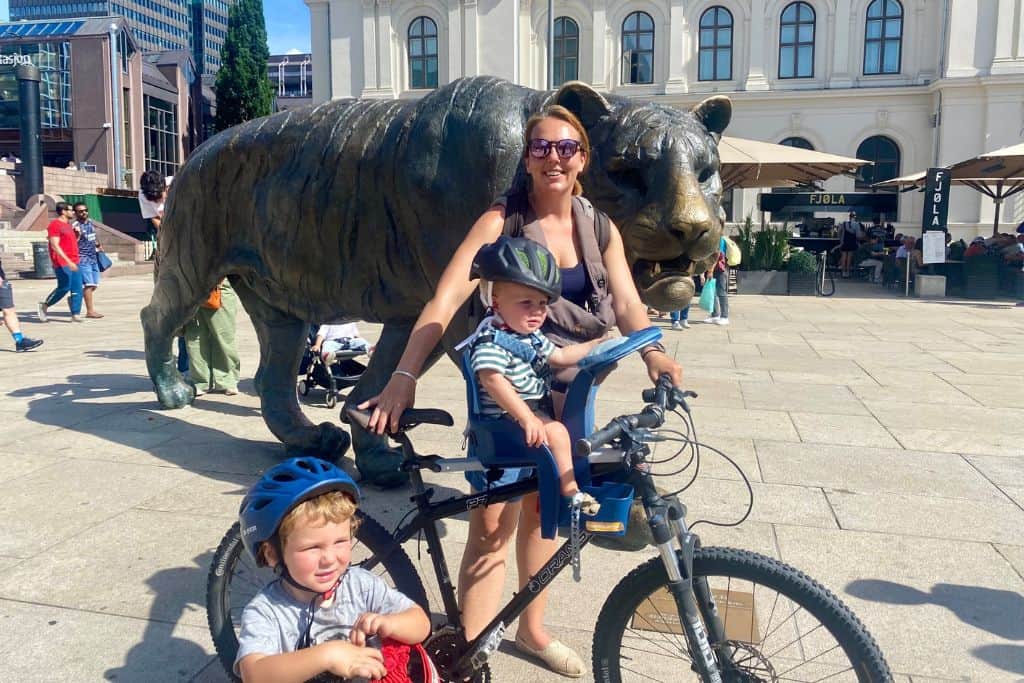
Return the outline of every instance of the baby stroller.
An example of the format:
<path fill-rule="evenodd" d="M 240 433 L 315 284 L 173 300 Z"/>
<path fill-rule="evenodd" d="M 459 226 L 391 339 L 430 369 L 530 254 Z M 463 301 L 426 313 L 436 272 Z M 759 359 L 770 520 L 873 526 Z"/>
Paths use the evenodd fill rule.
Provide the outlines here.
<path fill-rule="evenodd" d="M 312 325 L 306 342 L 305 349 L 299 370 L 298 393 L 306 397 L 312 388 L 317 387 L 326 389 L 325 405 L 330 409 L 336 406 L 340 394 L 340 390 L 355 385 L 366 370 L 366 366 L 355 359 L 367 353 L 362 348 L 354 349 L 344 349 L 333 352 L 334 358 L 329 367 L 320 354 L 312 351 L 312 347 L 316 339 L 318 325 Z"/>

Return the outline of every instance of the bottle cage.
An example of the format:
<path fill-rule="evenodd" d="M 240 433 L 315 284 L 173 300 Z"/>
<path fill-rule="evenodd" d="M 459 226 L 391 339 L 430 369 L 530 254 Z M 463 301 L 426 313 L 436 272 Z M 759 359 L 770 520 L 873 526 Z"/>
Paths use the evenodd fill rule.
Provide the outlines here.
<path fill-rule="evenodd" d="M 479 390 L 471 365 L 471 345 L 462 352 L 460 366 L 466 382 L 469 419 L 466 432 L 469 457 L 477 458 L 486 468 L 535 467 L 538 473 L 542 537 L 550 539 L 556 536 L 562 499 L 555 460 L 547 446 L 529 447 L 525 445 L 525 435 L 521 427 L 507 416 L 486 416 L 480 412 Z M 579 372 L 570 384 L 561 420 L 569 432 L 571 444 L 594 432 L 594 401 L 597 391 L 596 381 L 620 359 L 659 340 L 662 335 L 660 328 L 650 327 L 625 336 L 606 341 L 599 345 L 578 364 Z M 591 484 L 589 463 L 584 459 L 575 459 L 575 477 L 580 486 Z M 519 341 L 520 346 L 530 346 Z"/>

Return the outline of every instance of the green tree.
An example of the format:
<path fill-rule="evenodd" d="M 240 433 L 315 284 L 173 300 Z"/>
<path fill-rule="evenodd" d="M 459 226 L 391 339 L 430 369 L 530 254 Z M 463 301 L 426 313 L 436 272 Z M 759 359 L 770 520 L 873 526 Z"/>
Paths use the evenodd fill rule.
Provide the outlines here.
<path fill-rule="evenodd" d="M 215 84 L 216 103 L 217 109 L 215 126 L 218 132 L 248 120 L 271 114 L 273 101 L 273 87 L 267 75 L 269 52 L 262 0 L 237 0 L 230 9 L 227 32 L 221 54 L 222 63 L 217 73 Z"/>

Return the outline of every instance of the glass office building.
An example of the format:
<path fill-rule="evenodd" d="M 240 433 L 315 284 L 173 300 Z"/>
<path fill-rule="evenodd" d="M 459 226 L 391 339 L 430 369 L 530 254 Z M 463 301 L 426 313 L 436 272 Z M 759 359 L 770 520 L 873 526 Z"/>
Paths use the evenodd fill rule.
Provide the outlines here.
<path fill-rule="evenodd" d="M 200 74 L 214 74 L 221 64 L 220 55 L 226 33 L 230 0 L 97 0 L 85 2 L 61 2 L 54 0 L 10 0 L 10 17 L 12 21 L 108 16 L 120 16 L 128 19 L 139 48 L 146 53 L 173 50 L 189 50 Z"/>
<path fill-rule="evenodd" d="M 201 141 L 194 103 L 199 83 L 189 48 L 143 55 L 127 20 L 121 17 L 102 17 L 71 20 L 29 21 L 0 23 L 0 153 L 21 156 L 19 90 L 14 71 L 18 64 L 30 64 L 39 67 L 42 152 L 44 166 L 64 168 L 73 160 L 77 166 L 107 174 L 109 187 L 136 187 L 142 171 L 152 168 L 164 175 L 173 175 L 188 153 Z M 111 45 L 111 25 L 114 29 L 114 41 Z"/>

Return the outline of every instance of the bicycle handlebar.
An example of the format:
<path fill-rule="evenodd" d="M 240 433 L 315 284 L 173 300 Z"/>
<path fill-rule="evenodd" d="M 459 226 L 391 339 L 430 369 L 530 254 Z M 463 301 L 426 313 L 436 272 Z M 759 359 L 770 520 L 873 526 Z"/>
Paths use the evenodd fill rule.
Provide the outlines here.
<path fill-rule="evenodd" d="M 589 437 L 580 439 L 576 442 L 575 453 L 577 457 L 587 457 L 599 448 L 619 437 L 625 432 L 640 428 L 655 429 L 663 424 L 665 411 L 679 407 L 688 413 L 689 409 L 685 398 L 695 398 L 697 394 L 691 391 L 684 391 L 674 387 L 668 375 L 662 375 L 654 388 L 646 389 L 641 393 L 643 401 L 649 404 L 640 413 L 616 417 L 603 428 L 595 431 Z"/>

